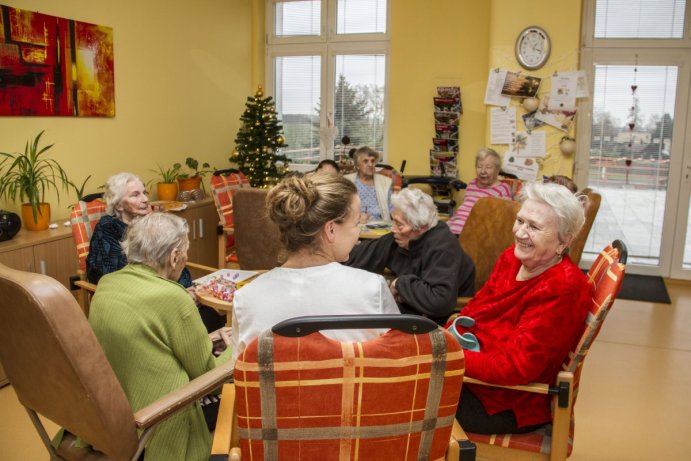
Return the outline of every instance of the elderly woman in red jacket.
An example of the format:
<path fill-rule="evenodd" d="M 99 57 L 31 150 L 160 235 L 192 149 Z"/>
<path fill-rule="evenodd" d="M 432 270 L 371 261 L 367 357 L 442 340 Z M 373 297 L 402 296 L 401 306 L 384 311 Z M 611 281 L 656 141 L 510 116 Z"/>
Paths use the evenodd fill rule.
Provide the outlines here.
<path fill-rule="evenodd" d="M 549 383 L 554 382 L 568 351 L 574 348 L 582 333 L 592 294 L 592 290 L 583 273 L 568 257 L 568 247 L 584 223 L 583 196 L 576 196 L 559 184 L 527 184 L 521 195 L 522 205 L 513 228 L 516 243 L 501 255 L 489 280 L 462 311 L 463 317 L 449 327 L 462 343 L 470 340 L 465 353 L 467 375 L 487 382 L 504 385 L 518 385 L 536 381 Z M 463 388 L 457 414 L 460 424 L 466 431 L 478 433 L 511 433 L 528 432 L 548 422 L 551 417 L 549 396 L 469 384 Z"/>

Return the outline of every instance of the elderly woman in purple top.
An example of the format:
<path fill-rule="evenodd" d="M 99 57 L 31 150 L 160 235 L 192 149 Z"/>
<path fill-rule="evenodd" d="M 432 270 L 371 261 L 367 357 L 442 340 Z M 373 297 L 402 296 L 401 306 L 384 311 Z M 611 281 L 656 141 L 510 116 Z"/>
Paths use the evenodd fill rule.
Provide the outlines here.
<path fill-rule="evenodd" d="M 392 181 L 389 177 L 375 173 L 375 167 L 379 157 L 379 153 L 366 145 L 357 149 L 354 155 L 356 172 L 344 176 L 355 184 L 361 201 L 361 214 L 366 215 L 364 220 L 371 221 L 375 221 L 379 220 L 390 221 L 391 201 L 391 191 Z"/>

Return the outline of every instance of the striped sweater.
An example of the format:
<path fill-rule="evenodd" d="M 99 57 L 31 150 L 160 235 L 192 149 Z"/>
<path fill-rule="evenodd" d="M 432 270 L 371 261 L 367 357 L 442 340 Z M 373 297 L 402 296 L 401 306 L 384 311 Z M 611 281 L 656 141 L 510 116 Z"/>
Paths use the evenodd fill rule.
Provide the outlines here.
<path fill-rule="evenodd" d="M 495 186 L 485 187 L 479 187 L 475 178 L 468 185 L 465 191 L 463 201 L 456 211 L 453 217 L 448 220 L 448 225 L 452 233 L 456 234 L 460 234 L 470 213 L 472 208 L 479 199 L 485 197 L 493 197 L 502 198 L 508 200 L 512 199 L 510 188 L 507 184 L 501 182 Z"/>

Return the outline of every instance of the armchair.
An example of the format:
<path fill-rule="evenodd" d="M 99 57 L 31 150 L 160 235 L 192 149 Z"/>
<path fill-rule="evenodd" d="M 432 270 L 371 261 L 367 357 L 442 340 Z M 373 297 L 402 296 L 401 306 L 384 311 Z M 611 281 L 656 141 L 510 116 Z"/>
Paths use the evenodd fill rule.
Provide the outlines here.
<path fill-rule="evenodd" d="M 577 397 L 584 360 L 603 323 L 621 287 L 625 271 L 627 252 L 626 245 L 622 241 L 616 240 L 602 251 L 589 270 L 586 278 L 595 286 L 590 311 L 586 319 L 582 336 L 574 350 L 569 353 L 563 364 L 563 371 L 560 372 L 554 385 L 534 383 L 523 386 L 506 386 L 515 389 L 553 395 L 552 410 L 552 423 L 532 432 L 524 434 L 499 434 L 487 435 L 468 433 L 469 439 L 477 444 L 478 455 L 481 459 L 502 460 L 542 459 L 551 461 L 564 460 L 571 454 L 573 448 L 575 425 L 574 405 Z M 463 382 L 477 384 L 492 385 L 466 376 Z"/>
<path fill-rule="evenodd" d="M 0 295 L 3 301 L 0 311 L 0 360 L 21 404 L 25 407 L 52 459 L 71 460 L 137 460 L 150 437 L 158 424 L 221 385 L 233 376 L 230 364 L 218 367 L 134 413 L 92 330 L 73 296 L 56 280 L 44 275 L 14 270 L 0 264 Z M 53 447 L 46 431 L 39 418 L 39 413 L 65 429 L 65 435 L 58 447 Z M 76 437 L 92 445 L 85 448 L 76 447 Z"/>
<path fill-rule="evenodd" d="M 462 351 L 451 335 L 431 321 L 419 316 L 344 316 L 300 317 L 281 322 L 252 341 L 241 354 L 236 364 L 234 380 L 235 409 L 223 408 L 233 403 L 232 386 L 225 386 L 212 454 L 222 459 L 232 452 L 231 459 L 325 459 L 395 460 L 420 459 L 474 459 L 474 446 L 463 441 L 464 436 L 454 417 L 462 383 L 464 360 Z M 364 342 L 339 342 L 320 335 L 319 330 L 342 328 L 393 328 L 379 338 Z M 233 434 L 217 429 L 229 421 L 234 410 L 236 421 L 232 426 Z"/>
<path fill-rule="evenodd" d="M 249 181 L 243 173 L 236 169 L 215 170 L 210 180 L 213 196 L 220 222 L 219 227 L 219 243 L 218 268 L 224 268 L 227 262 L 237 263 L 237 256 L 231 252 L 234 245 L 234 207 L 233 205 L 234 195 L 237 190 L 251 187 Z"/>

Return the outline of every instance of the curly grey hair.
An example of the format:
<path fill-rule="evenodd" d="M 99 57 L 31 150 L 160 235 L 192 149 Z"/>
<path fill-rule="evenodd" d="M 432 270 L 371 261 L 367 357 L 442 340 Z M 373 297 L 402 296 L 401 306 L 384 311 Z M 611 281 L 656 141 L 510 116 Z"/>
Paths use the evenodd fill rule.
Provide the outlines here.
<path fill-rule="evenodd" d="M 413 230 L 418 230 L 426 226 L 429 228 L 435 227 L 438 222 L 438 214 L 436 206 L 430 196 L 418 189 L 405 188 L 399 192 L 392 195 L 391 199 L 393 207 L 401 211 L 405 216 Z"/>
<path fill-rule="evenodd" d="M 489 157 L 493 159 L 498 171 L 501 167 L 502 162 L 501 157 L 494 149 L 488 148 L 480 148 L 476 155 L 475 166 L 480 161 L 484 160 Z"/>
<path fill-rule="evenodd" d="M 109 177 L 105 185 L 104 200 L 106 203 L 106 214 L 119 218 L 121 218 L 120 212 L 115 208 L 123 199 L 127 191 L 127 185 L 131 182 L 137 181 L 144 185 L 143 181 L 137 176 L 128 172 L 121 172 Z"/>
<path fill-rule="evenodd" d="M 129 225 L 125 239 L 122 246 L 129 263 L 141 263 L 153 268 L 158 272 L 165 268 L 170 254 L 176 247 L 185 252 L 189 246 L 187 221 L 171 213 L 155 212 L 136 219 Z"/>
<path fill-rule="evenodd" d="M 585 215 L 584 211 L 588 198 L 582 194 L 574 194 L 565 187 L 554 183 L 525 183 L 519 194 L 518 201 L 523 202 L 528 199 L 544 202 L 554 210 L 558 219 L 558 237 L 561 243 L 565 243 L 566 237 L 570 234 L 575 238 L 585 221 Z"/>

